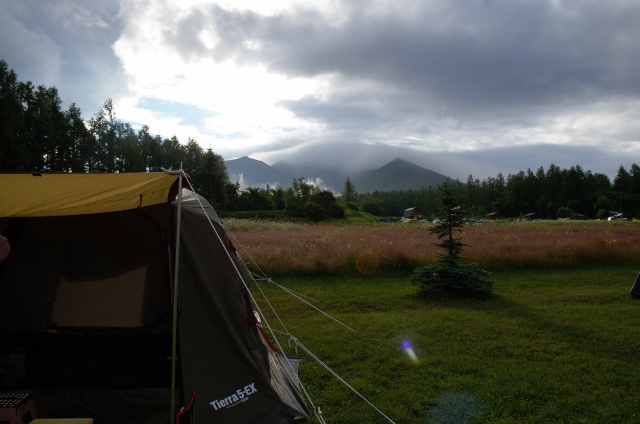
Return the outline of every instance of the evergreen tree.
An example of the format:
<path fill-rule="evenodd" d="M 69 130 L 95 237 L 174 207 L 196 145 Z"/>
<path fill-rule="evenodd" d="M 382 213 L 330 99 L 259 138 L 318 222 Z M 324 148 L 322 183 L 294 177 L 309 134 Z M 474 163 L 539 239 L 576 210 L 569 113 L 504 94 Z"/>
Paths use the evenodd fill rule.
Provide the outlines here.
<path fill-rule="evenodd" d="M 208 149 L 201 159 L 199 167 L 197 168 L 193 179 L 194 183 L 194 187 L 199 194 L 210 202 L 217 210 L 224 210 L 225 202 L 225 187 L 229 184 L 229 180 L 223 158 L 219 155 L 215 154 L 212 149 Z"/>
<path fill-rule="evenodd" d="M 440 196 L 440 215 L 442 218 L 440 223 L 435 225 L 429 229 L 429 234 L 435 234 L 440 241 L 442 242 L 435 244 L 447 253 L 438 255 L 441 263 L 450 267 L 458 266 L 461 259 L 461 254 L 463 249 L 466 244 L 462 243 L 461 238 L 453 236 L 455 232 L 461 233 L 464 226 L 464 211 L 460 205 L 453 187 L 447 180 L 439 186 Z"/>
<path fill-rule="evenodd" d="M 342 201 L 345 205 L 348 202 L 357 202 L 358 199 L 356 189 L 354 185 L 347 176 L 343 190 L 341 194 Z"/>
<path fill-rule="evenodd" d="M 632 190 L 632 186 L 633 182 L 631 174 L 627 171 L 623 165 L 620 165 L 616 176 L 613 181 L 613 189 L 621 193 L 630 194 Z"/>
<path fill-rule="evenodd" d="M 68 164 L 70 172 L 86 172 L 89 159 L 91 156 L 91 149 L 92 137 L 82 118 L 80 109 L 73 102 L 65 113 L 65 117 L 67 128 L 68 145 L 67 146 Z"/>
<path fill-rule="evenodd" d="M 193 138 L 189 138 L 185 147 L 184 161 L 182 167 L 184 171 L 191 174 L 196 170 L 200 160 L 204 153 L 203 150 Z"/>
<path fill-rule="evenodd" d="M 631 193 L 636 195 L 640 195 L 640 166 L 639 166 L 635 163 L 633 163 L 629 171 L 631 183 L 630 182 Z"/>
<path fill-rule="evenodd" d="M 141 151 L 141 147 L 137 137 L 133 129 L 127 124 L 124 128 L 127 130 L 118 144 L 116 164 L 116 169 L 120 172 L 142 172 L 146 171 L 145 162 Z"/>
<path fill-rule="evenodd" d="M 8 69 L 8 65 L 4 60 L 0 60 L 0 153 L 0 171 L 9 172 L 21 171 L 23 166 L 27 163 L 29 154 L 25 144 L 20 139 L 20 134 L 24 124 L 24 112 L 22 102 L 19 96 L 19 84 L 17 76 L 13 70 Z"/>
<path fill-rule="evenodd" d="M 458 201 L 456 190 L 449 182 L 445 182 L 437 187 L 440 194 L 440 210 L 443 217 L 442 222 L 430 228 L 430 234 L 435 234 L 440 242 L 435 244 L 446 252 L 438 255 L 437 264 L 416 268 L 411 276 L 411 282 L 419 287 L 419 294 L 427 297 L 456 296 L 471 296 L 488 295 L 493 291 L 493 284 L 489 273 L 481 269 L 474 263 L 462 263 L 462 250 L 466 246 L 459 237 L 455 237 L 455 232 L 462 232 L 464 212 Z"/>
<path fill-rule="evenodd" d="M 579 166 L 572 167 L 564 172 L 561 188 L 557 198 L 559 204 L 569 209 L 573 212 L 581 213 L 586 215 L 591 211 L 591 207 L 586 204 L 585 178 L 586 178 L 585 174 L 581 167 Z"/>
<path fill-rule="evenodd" d="M 163 168 L 168 169 L 177 170 L 181 168 L 186 157 L 185 147 L 181 145 L 177 136 L 173 135 L 170 139 L 165 139 L 162 144 Z"/>
<path fill-rule="evenodd" d="M 112 99 L 108 98 L 103 104 L 96 114 L 88 122 L 90 130 L 96 141 L 95 162 L 92 171 L 105 172 L 114 172 L 116 165 L 116 151 L 118 150 L 116 132 L 116 126 L 118 122 L 116 118 L 115 106 Z"/>

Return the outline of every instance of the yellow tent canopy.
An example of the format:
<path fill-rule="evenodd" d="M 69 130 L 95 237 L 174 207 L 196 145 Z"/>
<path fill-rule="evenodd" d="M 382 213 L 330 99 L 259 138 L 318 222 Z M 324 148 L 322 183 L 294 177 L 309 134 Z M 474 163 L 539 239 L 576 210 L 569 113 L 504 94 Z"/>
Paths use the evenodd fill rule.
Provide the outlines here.
<path fill-rule="evenodd" d="M 167 172 L 163 173 L 97 173 L 67 174 L 45 173 L 21 174 L 0 174 L 0 217 L 32 217 L 78 215 L 128 210 L 167 202 L 170 189 L 178 177 L 178 173 Z"/>

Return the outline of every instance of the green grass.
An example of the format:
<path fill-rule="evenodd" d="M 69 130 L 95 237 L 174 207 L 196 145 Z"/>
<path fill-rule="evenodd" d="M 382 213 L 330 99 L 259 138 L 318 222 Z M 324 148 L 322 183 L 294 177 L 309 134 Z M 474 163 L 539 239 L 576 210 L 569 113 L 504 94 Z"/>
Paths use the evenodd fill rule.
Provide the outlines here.
<path fill-rule="evenodd" d="M 331 222 L 336 223 L 350 224 L 359 223 L 375 223 L 379 222 L 380 218 L 378 217 L 362 211 L 354 211 L 346 208 L 345 213 L 345 218 L 341 220 L 334 220 Z"/>
<path fill-rule="evenodd" d="M 312 277 L 280 278 L 276 282 L 314 299 L 312 303 L 357 331 L 353 333 L 273 286 L 260 284 L 290 332 L 396 423 L 621 423 L 640 422 L 640 301 L 626 298 L 639 269 L 630 267 L 559 270 L 515 271 L 494 273 L 494 295 L 486 300 L 427 300 L 416 297 L 416 287 L 410 284 L 408 275 L 388 275 L 364 277 Z M 328 423 L 384 423 L 388 421 L 303 352 L 298 352 L 302 359 L 300 376 L 315 405 L 320 407 Z M 409 339 L 419 360 L 417 365 L 400 346 Z M 278 321 L 258 299 L 270 324 L 281 331 Z M 278 335 L 287 353 L 296 353 L 287 344 L 287 337 Z"/>

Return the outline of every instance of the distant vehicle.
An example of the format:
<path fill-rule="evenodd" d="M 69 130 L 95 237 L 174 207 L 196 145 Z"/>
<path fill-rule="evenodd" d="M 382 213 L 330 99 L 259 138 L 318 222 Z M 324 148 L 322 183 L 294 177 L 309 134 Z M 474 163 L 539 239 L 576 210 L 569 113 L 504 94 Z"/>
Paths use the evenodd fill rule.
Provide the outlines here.
<path fill-rule="evenodd" d="M 618 213 L 618 214 L 608 217 L 608 221 L 627 221 L 627 218 L 623 217 L 623 215 L 622 213 Z"/>

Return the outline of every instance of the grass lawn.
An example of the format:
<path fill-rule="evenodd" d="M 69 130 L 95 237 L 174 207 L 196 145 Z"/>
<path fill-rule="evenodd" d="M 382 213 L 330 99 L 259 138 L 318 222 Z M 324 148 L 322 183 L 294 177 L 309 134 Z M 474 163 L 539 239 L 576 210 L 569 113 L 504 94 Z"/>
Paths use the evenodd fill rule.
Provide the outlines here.
<path fill-rule="evenodd" d="M 288 331 L 396 423 L 640 423 L 640 301 L 626 298 L 639 271 L 637 267 L 554 269 L 494 272 L 494 295 L 486 300 L 427 300 L 416 297 L 416 287 L 410 284 L 408 274 L 346 277 L 280 277 L 275 282 L 313 299 L 313 304 L 354 329 L 355 333 L 343 327 L 271 284 L 259 283 Z M 382 423 L 390 422 L 300 350 L 302 360 L 300 375 L 304 386 L 328 423 Z M 283 328 L 254 288 L 254 293 L 270 325 L 281 332 Z M 276 333 L 286 353 L 295 353 L 286 336 Z M 416 361 L 402 348 L 404 342 L 410 342 Z"/>

